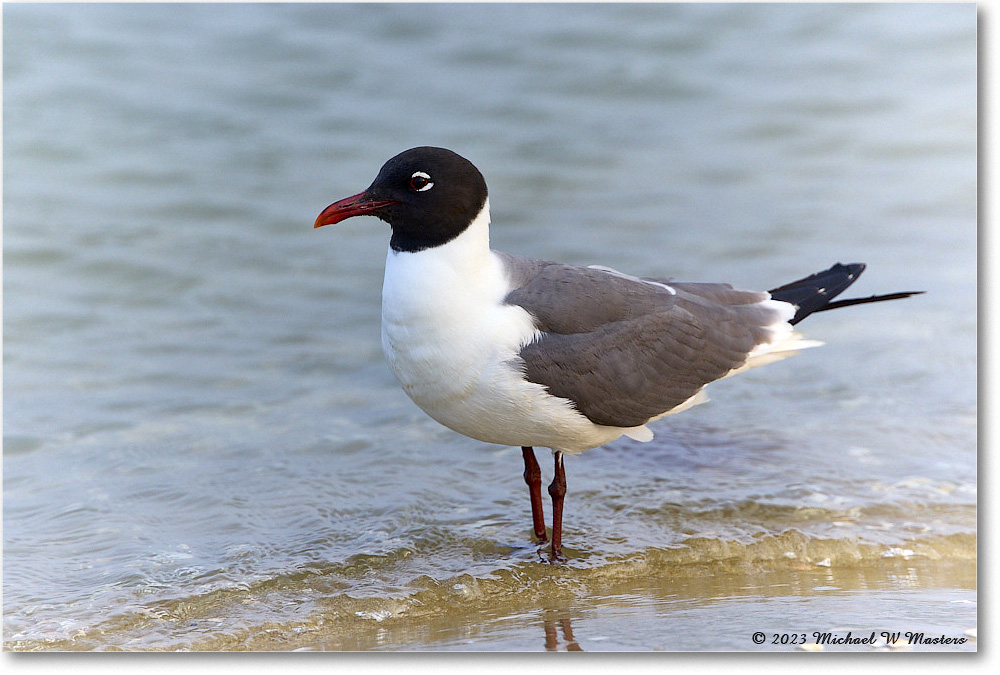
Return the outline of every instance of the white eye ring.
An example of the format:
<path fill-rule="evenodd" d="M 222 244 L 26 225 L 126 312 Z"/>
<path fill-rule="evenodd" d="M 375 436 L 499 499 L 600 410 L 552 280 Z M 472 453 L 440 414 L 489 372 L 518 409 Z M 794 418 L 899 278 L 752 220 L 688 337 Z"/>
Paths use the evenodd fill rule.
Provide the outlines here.
<path fill-rule="evenodd" d="M 430 175 L 422 171 L 418 171 L 411 175 L 410 185 L 415 191 L 422 192 L 430 189 L 435 185 L 430 179 Z M 426 181 L 421 187 L 416 187 L 422 182 L 419 179 Z"/>

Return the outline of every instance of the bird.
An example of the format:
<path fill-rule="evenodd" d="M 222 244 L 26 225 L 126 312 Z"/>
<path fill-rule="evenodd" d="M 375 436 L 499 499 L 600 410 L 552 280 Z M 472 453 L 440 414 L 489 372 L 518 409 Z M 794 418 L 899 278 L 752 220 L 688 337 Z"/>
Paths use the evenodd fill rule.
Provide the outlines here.
<path fill-rule="evenodd" d="M 649 423 L 706 401 L 705 385 L 823 344 L 800 335 L 793 327 L 810 314 L 852 305 L 898 299 L 922 292 L 904 292 L 834 301 L 865 269 L 864 263 L 840 264 L 764 292 L 741 290 L 725 283 L 677 282 L 667 278 L 637 277 L 603 266 L 579 266 L 529 258 L 491 249 L 489 236 L 490 214 L 487 181 L 472 162 L 446 148 L 423 146 L 409 149 L 387 160 L 368 189 L 328 205 L 315 220 L 315 229 L 361 215 L 375 216 L 391 228 L 382 289 L 381 341 L 390 368 L 409 399 L 440 424 L 477 441 L 521 448 L 535 537 L 540 548 L 548 542 L 541 493 L 541 474 L 534 447 L 552 449 L 555 476 L 547 489 L 552 503 L 550 562 L 564 562 L 562 519 L 567 485 L 563 458 L 626 437 L 645 443 L 653 438 Z"/>

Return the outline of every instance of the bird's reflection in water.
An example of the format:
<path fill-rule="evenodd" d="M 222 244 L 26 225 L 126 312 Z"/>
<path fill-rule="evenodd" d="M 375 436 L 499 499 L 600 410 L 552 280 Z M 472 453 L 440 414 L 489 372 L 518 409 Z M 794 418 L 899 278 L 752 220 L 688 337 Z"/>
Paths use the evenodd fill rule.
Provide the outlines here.
<path fill-rule="evenodd" d="M 561 630 L 564 651 L 583 651 L 582 647 L 577 643 L 572 630 L 571 619 L 560 612 L 546 610 L 543 619 L 546 651 L 560 651 L 560 643 L 559 634 Z"/>

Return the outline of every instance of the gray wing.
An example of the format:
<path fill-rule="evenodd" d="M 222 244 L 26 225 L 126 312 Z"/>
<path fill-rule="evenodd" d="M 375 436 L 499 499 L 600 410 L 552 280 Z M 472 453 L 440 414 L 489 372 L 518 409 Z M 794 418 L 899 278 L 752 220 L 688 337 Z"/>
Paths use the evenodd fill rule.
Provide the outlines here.
<path fill-rule="evenodd" d="M 769 297 L 766 293 L 737 290 L 727 284 L 677 283 L 659 279 L 639 280 L 598 270 L 503 255 L 513 286 L 505 302 L 521 306 L 532 315 L 542 336 L 520 351 L 527 380 L 544 385 L 551 394 L 572 401 L 580 412 L 597 424 L 622 427 L 638 426 L 687 401 L 706 385 L 744 364 L 750 351 L 770 337 L 767 327 L 779 319 L 778 311 L 761 303 Z"/>

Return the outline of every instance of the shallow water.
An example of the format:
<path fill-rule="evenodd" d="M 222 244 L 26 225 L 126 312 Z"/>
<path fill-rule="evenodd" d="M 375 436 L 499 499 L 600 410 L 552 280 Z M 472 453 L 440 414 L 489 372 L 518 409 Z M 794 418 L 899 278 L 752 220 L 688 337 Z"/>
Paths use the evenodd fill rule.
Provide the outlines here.
<path fill-rule="evenodd" d="M 960 638 L 977 624 L 976 17 L 974 5 L 541 6 L 5 5 L 4 27 L 4 649 L 794 650 L 780 635 L 908 630 Z M 448 146 L 475 161 L 490 182 L 494 246 L 517 253 L 654 275 L 768 288 L 840 261 L 870 264 L 852 294 L 928 289 L 916 299 L 819 315 L 800 326 L 827 346 L 710 387 L 712 402 L 656 424 L 653 443 L 621 441 L 567 461 L 566 565 L 548 565 L 533 544 L 519 451 L 460 438 L 423 415 L 396 386 L 379 350 L 379 296 L 387 230 L 372 218 L 313 231 L 312 220 L 327 203 L 365 188 L 386 158 L 419 143 Z M 914 645 L 911 649 L 975 650 L 971 638 L 962 644 Z"/>

